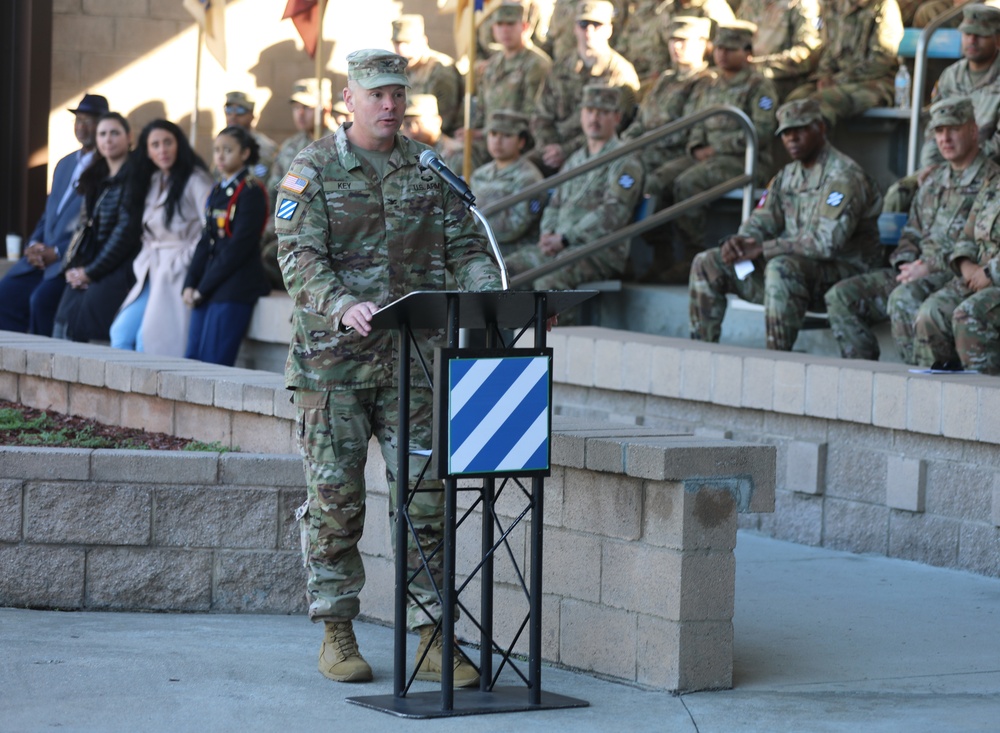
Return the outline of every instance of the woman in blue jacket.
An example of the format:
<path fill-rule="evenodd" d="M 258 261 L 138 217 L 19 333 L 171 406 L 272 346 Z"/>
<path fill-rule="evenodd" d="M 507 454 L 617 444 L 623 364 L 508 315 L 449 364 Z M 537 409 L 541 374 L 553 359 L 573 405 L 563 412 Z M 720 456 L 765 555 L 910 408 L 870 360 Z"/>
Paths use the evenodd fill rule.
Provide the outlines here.
<path fill-rule="evenodd" d="M 268 211 L 267 196 L 264 185 L 249 172 L 258 159 L 258 144 L 244 128 L 231 125 L 218 134 L 213 147 L 214 162 L 222 180 L 212 190 L 206 206 L 205 226 L 186 277 L 182 295 L 184 302 L 193 309 L 185 357 L 223 365 L 233 365 L 250 322 L 257 299 L 270 291 L 260 256 L 260 242 Z"/>

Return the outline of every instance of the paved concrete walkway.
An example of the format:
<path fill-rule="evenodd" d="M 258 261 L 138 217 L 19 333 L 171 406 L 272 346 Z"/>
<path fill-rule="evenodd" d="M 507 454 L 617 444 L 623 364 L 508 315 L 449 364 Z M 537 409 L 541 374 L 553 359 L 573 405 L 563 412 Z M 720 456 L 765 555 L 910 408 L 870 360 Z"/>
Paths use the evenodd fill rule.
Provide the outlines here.
<path fill-rule="evenodd" d="M 681 733 L 963 732 L 1000 730 L 1000 580 L 872 556 L 859 556 L 776 541 L 743 532 L 738 541 L 734 690 L 672 696 L 548 667 L 543 668 L 543 690 L 588 700 L 590 707 L 429 720 L 402 719 L 345 702 L 346 696 L 391 694 L 392 631 L 369 623 L 357 625 L 361 648 L 375 669 L 376 682 L 361 686 L 336 685 L 314 669 L 321 631 L 303 618 L 288 616 L 72 613 L 0 609 L 0 731 L 126 731 L 161 732 L 333 730 L 356 732 L 395 730 L 447 732 L 666 731 Z M 434 690 L 433 684 L 422 683 L 413 690 Z"/>

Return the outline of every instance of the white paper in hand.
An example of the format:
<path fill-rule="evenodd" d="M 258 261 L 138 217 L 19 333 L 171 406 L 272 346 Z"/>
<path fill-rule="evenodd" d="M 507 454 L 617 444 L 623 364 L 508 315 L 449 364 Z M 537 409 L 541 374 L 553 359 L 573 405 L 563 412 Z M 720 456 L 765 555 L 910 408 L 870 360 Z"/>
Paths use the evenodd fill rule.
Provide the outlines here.
<path fill-rule="evenodd" d="M 743 280 L 755 269 L 752 260 L 742 260 L 735 263 L 734 266 L 735 273 L 739 280 Z"/>

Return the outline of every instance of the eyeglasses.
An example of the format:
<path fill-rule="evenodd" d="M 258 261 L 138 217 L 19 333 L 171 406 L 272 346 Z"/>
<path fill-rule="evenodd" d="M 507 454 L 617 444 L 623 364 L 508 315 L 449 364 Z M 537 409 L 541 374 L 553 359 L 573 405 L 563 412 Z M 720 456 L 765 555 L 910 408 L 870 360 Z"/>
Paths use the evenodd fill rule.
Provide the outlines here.
<path fill-rule="evenodd" d="M 591 20 L 581 20 L 577 22 L 577 26 L 582 29 L 586 30 L 589 26 L 600 27 L 604 24 L 602 23 Z"/>
<path fill-rule="evenodd" d="M 249 113 L 251 111 L 246 107 L 241 105 L 231 104 L 227 104 L 224 108 L 225 113 L 231 115 L 244 115 Z"/>

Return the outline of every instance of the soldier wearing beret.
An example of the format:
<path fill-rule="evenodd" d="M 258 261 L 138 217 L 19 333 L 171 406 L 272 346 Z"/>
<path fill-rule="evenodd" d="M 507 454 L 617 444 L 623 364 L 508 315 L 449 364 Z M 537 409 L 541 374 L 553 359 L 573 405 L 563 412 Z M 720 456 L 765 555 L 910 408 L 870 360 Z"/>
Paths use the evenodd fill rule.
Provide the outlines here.
<path fill-rule="evenodd" d="M 623 156 L 568 181 L 556 189 L 542 216 L 540 237 L 536 246 L 520 248 L 507 262 L 511 274 L 523 272 L 559 256 L 565 251 L 593 241 L 622 227 L 630 221 L 642 195 L 644 172 L 642 161 L 637 154 Z M 563 170 L 571 170 L 597 155 L 614 150 L 622 145 L 615 131 L 621 119 L 619 88 L 601 85 L 588 85 L 584 90 L 580 119 L 587 143 L 569 157 Z M 537 289 L 572 289 L 584 282 L 620 277 L 625 268 L 629 250 L 629 241 L 623 241 L 535 281 Z"/>
<path fill-rule="evenodd" d="M 487 144 L 492 161 L 476 169 L 471 176 L 470 187 L 477 198 L 478 205 L 482 207 L 542 181 L 543 175 L 524 154 L 532 145 L 528 116 L 513 110 L 500 109 L 491 112 L 487 129 Z M 490 223 L 505 258 L 520 247 L 537 243 L 539 232 L 538 226 L 544 203 L 539 199 L 529 199 L 492 215 Z"/>
<path fill-rule="evenodd" d="M 792 161 L 775 176 L 756 209 L 735 235 L 726 238 L 720 246 L 699 254 L 692 264 L 689 284 L 692 339 L 718 342 L 726 306 L 726 293 L 735 293 L 745 300 L 765 305 L 766 348 L 791 351 L 808 307 L 822 307 L 824 292 L 836 282 L 868 270 L 881 260 L 877 221 L 883 203 L 876 183 L 858 164 L 831 146 L 826 139 L 826 127 L 818 104 L 812 99 L 783 104 L 777 114 L 779 135 Z"/>
<path fill-rule="evenodd" d="M 442 117 L 444 133 L 450 135 L 463 124 L 464 106 L 463 102 L 464 86 L 462 78 L 451 57 L 430 48 L 425 31 L 423 15 L 407 14 L 392 21 L 392 42 L 397 54 L 405 58 L 408 62 L 406 73 L 412 93 L 430 93 L 437 98 L 439 111 Z"/>
<path fill-rule="evenodd" d="M 954 278 L 948 262 L 954 245 L 961 238 L 974 201 L 982 188 L 994 186 L 1000 167 L 988 158 L 980 148 L 972 101 L 967 96 L 938 100 L 931 108 L 930 126 L 944 162 L 933 166 L 919 189 L 897 246 L 890 256 L 891 267 L 852 277 L 833 286 L 825 295 L 830 324 L 844 357 L 877 360 L 880 354 L 877 340 L 872 331 L 872 325 L 889 319 L 900 357 L 904 363 L 914 364 L 914 320 L 922 301 Z"/>
<path fill-rule="evenodd" d="M 227 92 L 224 110 L 227 126 L 237 126 L 242 127 L 252 134 L 259 146 L 259 159 L 251 171 L 258 179 L 266 181 L 276 156 L 278 148 L 277 143 L 268 136 L 256 130 L 253 123 L 254 119 L 255 102 L 246 92 L 238 91 Z"/>
<path fill-rule="evenodd" d="M 307 486 L 307 503 L 300 508 L 310 619 L 326 623 L 318 669 L 330 679 L 346 682 L 371 680 L 371 669 L 358 650 L 352 626 L 366 576 L 357 545 L 363 531 L 365 512 L 365 467 L 370 437 L 378 438 L 386 463 L 391 495 L 396 496 L 396 430 L 400 408 L 392 333 L 371 330 L 371 317 L 377 309 L 415 290 L 443 290 L 449 274 L 466 290 L 499 290 L 499 268 L 487 252 L 487 244 L 456 194 L 417 160 L 426 147 L 399 134 L 406 106 L 406 59 L 390 52 L 369 48 L 348 55 L 348 84 L 342 97 L 354 120 L 302 150 L 281 182 L 275 216 L 281 268 L 293 304 L 292 338 L 285 375 L 287 386 L 293 390 Z M 409 514 L 415 528 L 404 551 L 415 579 L 409 589 L 417 598 L 408 611 L 408 626 L 420 632 L 417 660 L 428 650 L 416 673 L 416 679 L 441 680 L 442 640 L 434 625 L 441 610 L 434 586 L 420 568 L 420 548 L 427 553 L 440 542 L 443 524 L 443 504 L 441 491 L 420 491 L 411 500 Z M 432 405 L 430 390 L 415 376 L 411 387 L 410 438 L 413 449 L 430 448 Z M 454 684 L 467 687 L 478 682 L 477 670 L 456 647 Z M 440 344 L 440 333 L 419 332 L 417 347 L 429 361 Z M 430 570 L 441 584 L 440 553 L 435 553 Z M 411 486 L 422 467 L 411 464 Z M 415 353 L 413 375 L 422 374 Z M 440 488 L 440 484 L 424 482 L 424 489 Z"/>

